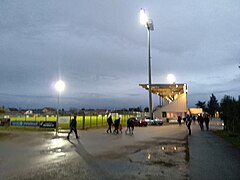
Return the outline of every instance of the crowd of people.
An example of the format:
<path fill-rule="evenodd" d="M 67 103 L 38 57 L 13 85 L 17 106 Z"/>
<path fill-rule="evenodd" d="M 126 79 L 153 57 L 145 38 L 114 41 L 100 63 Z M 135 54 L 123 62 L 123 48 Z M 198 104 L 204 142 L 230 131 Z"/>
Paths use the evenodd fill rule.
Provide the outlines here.
<path fill-rule="evenodd" d="M 112 125 L 114 128 L 113 133 L 116 134 L 122 133 L 122 124 L 120 123 L 121 121 L 121 117 L 122 119 L 121 114 L 114 122 L 113 124 L 113 122 L 111 114 L 109 114 L 107 119 L 108 127 L 108 128 L 106 132 L 108 133 L 112 133 Z"/>
<path fill-rule="evenodd" d="M 189 133 L 187 134 L 191 135 L 191 128 L 192 120 L 195 124 L 196 119 L 198 123 L 202 132 L 204 129 L 204 123 L 206 127 L 206 130 L 209 130 L 209 120 L 210 122 L 209 116 L 208 114 L 204 114 L 204 116 L 201 115 L 203 114 L 199 114 L 197 117 L 197 118 L 194 116 L 187 115 L 185 119 L 184 117 L 184 120 L 188 129 Z M 179 115 L 178 117 L 178 121 L 179 125 L 181 125 L 181 121 L 182 119 Z"/>
<path fill-rule="evenodd" d="M 196 119 L 201 129 L 203 132 L 204 128 L 204 123 L 206 127 L 206 130 L 209 130 L 209 120 L 210 122 L 209 115 L 205 113 L 203 117 L 200 113 L 197 117 L 188 115 L 184 118 L 183 119 L 185 122 L 188 129 L 188 133 L 191 137 L 192 131 L 191 133 L 191 128 L 192 120 L 195 124 Z M 109 114 L 107 120 L 108 126 L 107 133 L 112 133 L 117 134 L 122 133 L 121 115 L 113 122 L 112 116 L 113 115 Z M 77 140 L 79 137 L 77 131 L 77 125 L 76 116 L 74 116 L 74 117 L 70 122 L 70 131 L 68 134 L 67 138 L 69 141 L 69 137 L 72 132 L 74 132 Z M 132 119 L 130 117 L 127 122 L 127 128 L 125 132 L 127 134 L 133 135 L 134 126 L 134 123 Z M 179 115 L 177 120 L 179 125 L 182 125 L 182 117 L 180 116 Z M 114 129 L 112 132 L 112 127 L 114 127 Z"/>
<path fill-rule="evenodd" d="M 109 114 L 107 119 L 108 127 L 107 131 L 105 132 L 110 133 L 112 133 L 112 127 L 114 127 L 113 133 L 116 134 L 122 133 L 122 124 L 120 123 L 121 119 L 121 114 L 118 118 L 118 119 L 115 120 L 113 124 L 113 122 L 111 114 Z M 127 128 L 125 132 L 127 134 L 133 134 L 134 126 L 133 120 L 131 118 L 127 120 Z"/>

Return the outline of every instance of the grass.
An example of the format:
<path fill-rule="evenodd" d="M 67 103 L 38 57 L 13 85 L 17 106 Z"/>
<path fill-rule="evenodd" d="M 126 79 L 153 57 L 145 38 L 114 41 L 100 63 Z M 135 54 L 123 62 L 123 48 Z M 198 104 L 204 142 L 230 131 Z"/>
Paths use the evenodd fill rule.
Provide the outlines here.
<path fill-rule="evenodd" d="M 107 116 L 85 116 L 85 129 L 103 127 L 107 127 Z M 16 121 L 29 121 L 38 122 L 42 121 L 49 122 L 56 122 L 56 117 L 52 116 L 48 117 L 31 117 L 21 116 L 17 116 L 15 117 L 11 117 L 11 122 Z M 53 128 L 41 128 L 37 126 L 36 127 L 32 126 L 9 126 L 11 127 L 4 126 L 0 126 L 0 130 L 20 130 L 39 131 L 52 131 L 55 129 Z M 70 116 L 62 116 L 59 118 L 64 118 L 68 119 L 67 122 L 68 123 L 60 124 L 59 125 L 59 129 L 69 129 L 70 120 Z M 82 129 L 83 127 L 83 116 L 77 116 L 77 127 L 78 129 Z M 128 115 L 122 115 L 122 119 L 121 122 L 123 126 L 126 126 L 126 122 L 129 117 Z M 113 116 L 113 121 L 118 118 L 118 117 Z"/>
<path fill-rule="evenodd" d="M 222 130 L 221 130 L 214 131 L 215 134 L 221 137 L 227 141 L 235 145 L 240 148 L 240 135 L 235 133 Z"/>

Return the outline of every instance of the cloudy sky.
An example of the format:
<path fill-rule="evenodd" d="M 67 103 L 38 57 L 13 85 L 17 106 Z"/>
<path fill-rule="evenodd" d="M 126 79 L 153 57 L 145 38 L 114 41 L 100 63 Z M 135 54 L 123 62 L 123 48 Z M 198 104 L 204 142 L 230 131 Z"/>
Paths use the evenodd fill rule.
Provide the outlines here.
<path fill-rule="evenodd" d="M 140 106 L 144 107 L 148 106 L 148 92 L 140 87 L 139 83 L 148 83 L 147 33 L 145 28 L 139 24 L 139 8 L 145 8 L 148 14 L 153 21 L 155 30 L 151 33 L 152 67 L 152 83 L 168 83 L 166 78 L 169 73 L 175 74 L 177 83 L 187 83 L 189 91 L 188 96 L 188 106 L 194 106 L 198 100 L 207 101 L 213 92 L 219 100 L 226 94 L 237 97 L 240 93 L 240 40 L 240 0 L 210 0 L 206 1 L 192 0 L 155 0 L 150 1 L 132 0 L 72 0 L 68 1 L 62 0 L 0 0 L 0 106 L 24 108 L 39 108 L 47 106 L 57 106 L 57 93 L 54 88 L 54 84 L 60 77 L 66 84 L 66 90 L 61 94 L 60 101 L 61 106 L 65 108 L 76 107 L 83 108 L 124 108 Z M 155 106 L 158 102 L 158 98 L 153 95 Z"/>

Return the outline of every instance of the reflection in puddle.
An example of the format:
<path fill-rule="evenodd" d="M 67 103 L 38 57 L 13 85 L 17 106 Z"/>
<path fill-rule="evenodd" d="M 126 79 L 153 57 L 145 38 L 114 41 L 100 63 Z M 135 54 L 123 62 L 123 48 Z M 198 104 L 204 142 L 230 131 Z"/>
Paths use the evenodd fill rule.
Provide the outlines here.
<path fill-rule="evenodd" d="M 174 157 L 180 156 L 183 154 L 184 157 L 185 149 L 186 149 L 184 145 L 180 144 L 169 144 L 165 145 L 166 144 L 157 147 L 153 147 L 144 152 L 144 150 L 138 153 L 141 154 L 141 153 L 145 154 L 144 158 L 148 163 L 153 164 L 160 164 L 166 166 L 174 166 L 176 161 Z M 139 155 L 136 156 L 136 153 L 135 155 L 131 157 L 131 162 L 144 162 L 143 158 L 142 160 L 141 160 Z"/>
<path fill-rule="evenodd" d="M 65 144 L 65 141 L 63 139 L 59 138 L 55 139 L 53 139 L 51 140 L 50 145 L 52 148 L 61 147 Z"/>
<path fill-rule="evenodd" d="M 52 149 L 48 147 L 48 149 L 47 150 L 43 150 L 39 152 L 42 154 L 54 154 L 52 153 L 59 154 L 64 154 L 66 153 L 62 152 L 62 149 L 58 148 L 54 148 Z"/>
<path fill-rule="evenodd" d="M 60 156 L 66 156 L 66 153 L 62 152 L 58 153 L 57 153 L 54 155 L 59 157 Z"/>
<path fill-rule="evenodd" d="M 62 139 L 60 138 L 56 138 L 58 139 L 51 139 L 51 141 L 50 142 L 46 148 L 46 149 L 40 151 L 41 154 L 47 154 L 57 156 L 66 156 L 66 153 L 63 152 L 63 146 L 64 146 L 66 142 Z"/>
<path fill-rule="evenodd" d="M 150 160 L 151 158 L 151 154 L 148 154 L 148 158 L 146 159 Z"/>
<path fill-rule="evenodd" d="M 184 147 L 182 146 L 178 146 L 178 147 L 174 145 L 175 146 L 169 145 L 165 145 L 167 146 L 162 146 L 159 148 L 163 151 L 168 151 L 172 152 L 176 151 L 180 151 L 184 150 Z"/>

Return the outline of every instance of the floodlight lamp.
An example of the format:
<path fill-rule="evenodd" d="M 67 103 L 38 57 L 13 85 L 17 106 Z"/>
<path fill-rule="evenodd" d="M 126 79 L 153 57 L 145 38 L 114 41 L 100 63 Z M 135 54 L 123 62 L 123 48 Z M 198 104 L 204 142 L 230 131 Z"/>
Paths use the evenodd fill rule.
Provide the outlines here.
<path fill-rule="evenodd" d="M 172 74 L 168 74 L 167 79 L 170 84 L 171 84 L 175 83 L 176 79 L 174 75 Z"/>
<path fill-rule="evenodd" d="M 152 19 L 148 19 L 147 24 L 147 26 L 148 30 L 149 30 L 153 31 L 154 29 L 153 23 Z"/>
<path fill-rule="evenodd" d="M 145 10 L 141 8 L 140 13 L 139 19 L 141 24 L 146 26 L 148 21 L 148 16 L 146 15 Z"/>
<path fill-rule="evenodd" d="M 60 93 L 65 89 L 65 84 L 62 80 L 58 80 L 60 81 L 57 81 L 55 85 L 55 89 Z"/>

